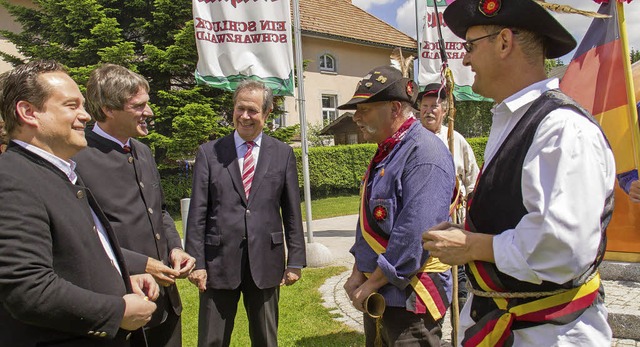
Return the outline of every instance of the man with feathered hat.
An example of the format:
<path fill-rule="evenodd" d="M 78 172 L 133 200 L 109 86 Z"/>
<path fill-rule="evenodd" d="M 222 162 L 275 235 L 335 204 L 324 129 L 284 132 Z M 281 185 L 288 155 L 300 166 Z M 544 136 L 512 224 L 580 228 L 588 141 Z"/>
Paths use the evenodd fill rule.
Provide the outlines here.
<path fill-rule="evenodd" d="M 471 286 L 469 298 L 461 313 L 459 339 L 464 346 L 611 346 L 611 334 L 603 301 L 603 293 L 597 269 L 603 256 L 606 244 L 605 231 L 612 213 L 615 172 L 614 158 L 604 134 L 591 115 L 560 91 L 557 79 L 547 79 L 543 59 L 561 57 L 574 49 L 576 41 L 537 0 L 457 0 L 444 11 L 444 21 L 456 35 L 466 39 L 464 63 L 475 72 L 473 91 L 495 101 L 492 126 L 485 152 L 485 161 L 468 210 L 465 228 L 445 223 L 423 234 L 424 247 L 447 264 L 465 264 Z"/>

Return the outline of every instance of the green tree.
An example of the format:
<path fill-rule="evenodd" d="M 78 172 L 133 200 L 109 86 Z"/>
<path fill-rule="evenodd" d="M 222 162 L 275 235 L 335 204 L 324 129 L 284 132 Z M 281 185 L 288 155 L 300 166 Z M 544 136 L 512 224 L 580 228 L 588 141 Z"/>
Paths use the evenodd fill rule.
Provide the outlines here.
<path fill-rule="evenodd" d="M 194 73 L 198 59 L 192 17 L 191 0 L 34 0 L 35 8 L 29 8 L 9 3 L 5 0 L 0 0 L 0 4 L 22 25 L 23 31 L 18 33 L 0 31 L 1 35 L 13 43 L 26 60 L 43 59 L 54 59 L 69 67 L 70 75 L 83 87 L 91 70 L 103 63 L 113 63 L 122 65 L 145 76 L 151 85 L 151 103 L 155 114 L 154 125 L 150 135 L 144 139 L 154 150 L 159 164 L 170 163 L 192 156 L 198 145 L 211 137 L 219 137 L 231 132 L 233 108 L 231 93 L 208 87 L 195 85 Z M 15 65 L 23 63 L 23 59 L 0 51 L 1 58 Z M 282 114 L 280 101 L 274 113 L 274 118 Z"/>
<path fill-rule="evenodd" d="M 640 60 L 640 51 L 632 48 L 630 53 L 630 57 L 631 61 L 632 64 Z"/>

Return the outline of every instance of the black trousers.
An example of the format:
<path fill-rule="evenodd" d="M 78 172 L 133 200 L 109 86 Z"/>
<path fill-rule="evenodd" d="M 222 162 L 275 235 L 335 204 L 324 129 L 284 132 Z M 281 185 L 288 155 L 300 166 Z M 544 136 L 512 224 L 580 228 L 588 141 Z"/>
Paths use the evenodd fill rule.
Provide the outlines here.
<path fill-rule="evenodd" d="M 249 325 L 249 333 L 252 346 L 257 347 L 268 347 L 277 346 L 277 331 L 279 314 L 278 307 L 280 286 L 263 289 L 258 288 L 253 280 L 249 267 L 247 252 L 245 244 L 243 259 L 243 273 L 241 285 L 237 288 L 232 290 L 225 290 L 208 288 L 205 292 L 200 294 L 199 318 L 198 323 L 198 347 L 229 347 L 240 295 L 242 294 Z"/>
<path fill-rule="evenodd" d="M 442 320 L 435 322 L 429 313 L 423 314 L 415 314 L 403 308 L 395 307 L 386 307 L 382 320 L 380 332 L 380 336 L 382 340 L 382 345 L 387 347 L 404 346 L 424 346 L 439 347 L 442 334 Z M 366 344 L 367 347 L 374 347 L 376 335 L 376 320 L 364 313 L 364 325 Z"/>
<path fill-rule="evenodd" d="M 181 321 L 181 317 L 175 314 L 175 312 L 170 307 L 167 311 L 167 317 L 165 321 L 158 325 L 150 328 L 144 328 L 148 344 L 149 347 L 182 347 Z"/>

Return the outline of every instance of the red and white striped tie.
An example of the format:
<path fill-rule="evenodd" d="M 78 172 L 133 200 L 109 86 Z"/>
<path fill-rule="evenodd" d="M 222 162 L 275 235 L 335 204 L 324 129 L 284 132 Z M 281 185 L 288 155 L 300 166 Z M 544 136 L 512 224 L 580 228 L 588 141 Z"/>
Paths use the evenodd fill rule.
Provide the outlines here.
<path fill-rule="evenodd" d="M 244 143 L 247 145 L 247 151 L 244 156 L 244 161 L 242 173 L 242 177 L 245 194 L 247 199 L 248 199 L 251 187 L 252 181 L 254 176 L 255 166 L 254 158 L 252 154 L 252 149 L 255 144 L 253 141 L 248 141 Z"/>

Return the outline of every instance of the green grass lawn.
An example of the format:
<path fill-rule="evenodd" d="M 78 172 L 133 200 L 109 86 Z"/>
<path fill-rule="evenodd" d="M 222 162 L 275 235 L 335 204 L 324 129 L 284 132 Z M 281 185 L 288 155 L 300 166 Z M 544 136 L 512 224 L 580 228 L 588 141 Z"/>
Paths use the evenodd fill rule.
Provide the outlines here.
<path fill-rule="evenodd" d="M 344 267 L 325 267 L 327 268 L 304 269 L 301 280 L 292 286 L 282 288 L 280 294 L 280 315 L 278 341 L 280 346 L 301 346 L 310 347 L 341 346 L 364 346 L 364 336 L 333 319 L 333 315 L 323 306 L 321 296 L 318 290 L 325 280 L 346 270 Z M 193 285 L 186 280 L 179 280 L 178 284 L 184 308 L 182 316 L 183 347 L 195 347 L 197 343 L 198 291 Z M 250 346 L 246 314 L 240 298 L 239 306 L 232 338 L 231 346 L 243 347 Z"/>
<path fill-rule="evenodd" d="M 329 267 L 316 269 L 303 269 L 303 275 L 301 280 L 293 286 L 282 288 L 280 297 L 279 346 L 306 346 L 310 347 L 341 346 L 364 346 L 364 339 L 363 335 L 336 321 L 326 308 L 322 306 L 322 300 L 318 289 L 326 279 L 345 271 L 345 267 Z M 178 284 L 183 304 L 182 327 L 184 347 L 195 347 L 197 343 L 198 305 L 198 289 L 187 280 L 179 280 Z M 312 211 L 314 220 L 358 213 L 359 196 L 342 196 L 322 199 L 312 200 Z M 241 299 L 239 303 L 238 313 L 236 317 L 231 346 L 245 347 L 250 345 L 246 315 Z M 182 235 L 182 222 L 179 216 L 175 216 L 176 227 Z M 303 202 L 301 206 L 304 219 L 305 213 L 305 207 Z"/>

